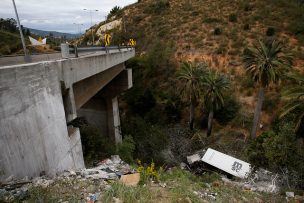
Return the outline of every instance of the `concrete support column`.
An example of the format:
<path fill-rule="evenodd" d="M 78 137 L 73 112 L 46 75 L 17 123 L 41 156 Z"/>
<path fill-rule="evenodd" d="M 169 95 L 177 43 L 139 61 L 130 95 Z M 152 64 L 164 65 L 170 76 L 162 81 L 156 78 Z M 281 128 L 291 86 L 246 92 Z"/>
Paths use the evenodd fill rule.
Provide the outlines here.
<path fill-rule="evenodd" d="M 66 117 L 66 121 L 69 122 L 75 119 L 77 116 L 76 106 L 75 101 L 73 87 L 71 87 L 67 89 L 63 95 L 63 100 L 65 113 Z"/>
<path fill-rule="evenodd" d="M 111 137 L 114 137 L 115 143 L 121 143 L 122 141 L 121 129 L 120 124 L 120 117 L 119 112 L 118 101 L 117 97 L 113 97 L 115 98 L 109 99 L 107 101 L 107 114 L 108 128 L 108 132 Z"/>

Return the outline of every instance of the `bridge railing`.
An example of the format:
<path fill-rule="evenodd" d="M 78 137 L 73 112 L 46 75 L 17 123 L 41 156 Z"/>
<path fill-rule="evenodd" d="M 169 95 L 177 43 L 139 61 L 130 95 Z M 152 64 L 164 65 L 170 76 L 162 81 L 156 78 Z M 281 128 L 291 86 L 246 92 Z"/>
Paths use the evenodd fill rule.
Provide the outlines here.
<path fill-rule="evenodd" d="M 78 57 L 78 53 L 91 52 L 104 51 L 107 53 L 109 53 L 110 50 L 116 50 L 120 51 L 123 49 L 132 49 L 135 47 L 129 46 L 92 46 L 83 46 L 85 47 L 70 46 L 62 43 L 61 48 L 62 57 L 65 58 L 69 55 L 72 54 L 76 57 Z"/>

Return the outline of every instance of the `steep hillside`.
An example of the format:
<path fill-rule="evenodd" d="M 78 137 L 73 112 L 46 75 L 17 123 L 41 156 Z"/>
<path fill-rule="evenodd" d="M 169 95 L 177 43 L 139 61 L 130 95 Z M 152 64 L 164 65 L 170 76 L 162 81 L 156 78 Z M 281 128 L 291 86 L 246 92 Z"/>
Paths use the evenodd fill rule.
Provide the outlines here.
<path fill-rule="evenodd" d="M 4 31 L 0 30 L 0 55 L 7 55 L 15 52 L 22 48 L 22 46 L 20 38 L 18 34 L 19 33 L 13 33 L 6 31 Z"/>
<path fill-rule="evenodd" d="M 218 1 L 206 0 L 193 0 L 189 1 L 183 0 L 159 0 L 155 1 L 149 0 L 143 0 L 124 9 L 122 17 L 123 21 L 123 28 L 120 33 L 116 31 L 114 35 L 121 35 L 121 42 L 131 37 L 137 39 L 138 51 L 146 51 L 159 41 L 166 44 L 172 43 L 174 47 L 175 57 L 180 60 L 187 59 L 208 61 L 213 60 L 215 56 L 220 61 L 225 61 L 223 65 L 230 66 L 239 62 L 239 57 L 245 47 L 251 44 L 258 39 L 263 39 L 266 35 L 274 36 L 287 44 L 297 59 L 304 59 L 303 53 L 304 45 L 304 6 L 297 0 L 291 1 L 281 0 L 277 1 L 273 0 L 246 0 L 230 1 L 222 0 Z"/>
<path fill-rule="evenodd" d="M 162 95 L 163 91 L 170 92 L 174 84 L 171 80 L 176 69 L 182 61 L 194 61 L 207 63 L 211 67 L 227 74 L 233 83 L 233 89 L 245 110 L 253 113 L 256 93 L 252 82 L 245 77 L 242 61 L 243 52 L 245 48 L 265 38 L 274 38 L 284 43 L 286 52 L 292 53 L 294 57 L 294 67 L 299 68 L 304 66 L 304 7 L 300 1 L 274 0 L 236 0 L 232 1 L 222 0 L 217 1 L 207 0 L 142 0 L 125 8 L 117 16 L 113 16 L 106 22 L 102 22 L 94 27 L 97 41 L 104 42 L 102 33 L 111 32 L 113 39 L 112 45 L 126 43 L 130 37 L 137 40 L 137 54 L 143 56 L 145 64 L 150 64 L 141 73 L 141 82 L 147 88 L 152 88 L 155 95 Z M 262 119 L 264 123 L 269 124 L 274 115 L 273 110 L 267 108 L 272 105 L 280 105 L 278 95 L 275 94 L 281 87 L 272 85 L 267 93 L 269 100 L 265 106 L 266 112 Z M 112 29 L 106 24 L 115 20 L 122 23 Z M 90 31 L 85 36 L 86 41 L 90 41 Z"/>

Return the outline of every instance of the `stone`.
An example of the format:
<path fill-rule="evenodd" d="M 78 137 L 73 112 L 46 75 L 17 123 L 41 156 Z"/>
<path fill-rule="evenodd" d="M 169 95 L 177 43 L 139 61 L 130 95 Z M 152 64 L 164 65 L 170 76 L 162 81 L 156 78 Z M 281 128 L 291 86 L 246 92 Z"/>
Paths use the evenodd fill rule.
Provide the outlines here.
<path fill-rule="evenodd" d="M 249 184 L 244 184 L 243 189 L 246 190 L 251 190 L 252 186 Z"/>
<path fill-rule="evenodd" d="M 121 176 L 121 177 L 119 181 L 125 185 L 130 186 L 135 186 L 139 183 L 140 179 L 140 174 L 138 173 L 133 174 L 125 175 Z"/>
<path fill-rule="evenodd" d="M 10 176 L 4 180 L 6 181 L 4 182 L 10 182 L 14 180 L 16 178 L 14 177 L 16 176 L 12 175 Z"/>
<path fill-rule="evenodd" d="M 114 164 L 120 164 L 122 160 L 120 159 L 119 155 L 113 155 L 112 154 L 111 159 Z"/>
<path fill-rule="evenodd" d="M 183 170 L 185 170 L 187 166 L 186 164 L 182 162 L 181 164 L 180 162 L 180 168 Z"/>
<path fill-rule="evenodd" d="M 294 192 L 286 192 L 286 197 L 291 198 L 295 197 L 294 196 Z"/>
<path fill-rule="evenodd" d="M 201 156 L 198 154 L 193 154 L 195 155 L 187 156 L 187 161 L 189 164 L 193 164 L 193 163 L 201 160 Z"/>
<path fill-rule="evenodd" d="M 295 194 L 294 200 L 295 198 L 296 202 L 300 202 L 300 203 L 304 202 L 304 196 L 296 195 Z"/>
<path fill-rule="evenodd" d="M 118 198 L 114 197 L 113 198 L 114 203 L 123 203 L 123 201 Z"/>

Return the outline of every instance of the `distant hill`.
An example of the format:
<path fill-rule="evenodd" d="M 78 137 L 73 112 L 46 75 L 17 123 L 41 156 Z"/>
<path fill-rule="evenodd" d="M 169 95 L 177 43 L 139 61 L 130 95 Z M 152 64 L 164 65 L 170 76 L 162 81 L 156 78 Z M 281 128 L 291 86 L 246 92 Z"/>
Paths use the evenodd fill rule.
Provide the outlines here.
<path fill-rule="evenodd" d="M 77 34 L 65 33 L 54 31 L 49 31 L 41 30 L 30 28 L 26 28 L 24 29 L 29 29 L 31 33 L 37 35 L 42 36 L 46 36 L 50 34 L 51 32 L 55 38 L 64 37 L 64 36 L 68 39 L 78 38 L 81 35 Z"/>

